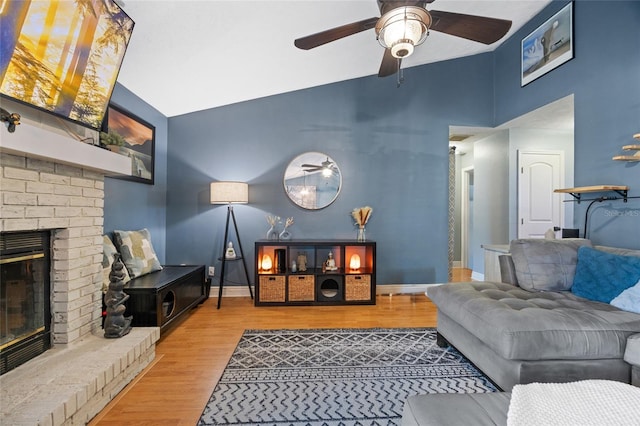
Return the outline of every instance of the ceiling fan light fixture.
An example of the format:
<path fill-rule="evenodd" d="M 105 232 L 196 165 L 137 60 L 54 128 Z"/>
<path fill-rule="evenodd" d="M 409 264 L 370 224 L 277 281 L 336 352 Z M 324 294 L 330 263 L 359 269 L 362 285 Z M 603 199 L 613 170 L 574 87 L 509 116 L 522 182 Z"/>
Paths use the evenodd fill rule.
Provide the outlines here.
<path fill-rule="evenodd" d="M 402 39 L 395 43 L 391 48 L 391 53 L 393 57 L 398 58 L 403 58 L 409 56 L 413 53 L 414 49 L 414 45 L 412 41 L 406 39 Z"/>
<path fill-rule="evenodd" d="M 398 7 L 388 12 L 381 17 L 376 26 L 376 32 L 380 43 L 383 47 L 391 50 L 391 54 L 396 58 L 404 58 L 412 54 L 415 46 L 422 44 L 426 39 L 428 35 L 428 30 L 431 23 L 431 16 L 425 9 L 413 6 Z"/>

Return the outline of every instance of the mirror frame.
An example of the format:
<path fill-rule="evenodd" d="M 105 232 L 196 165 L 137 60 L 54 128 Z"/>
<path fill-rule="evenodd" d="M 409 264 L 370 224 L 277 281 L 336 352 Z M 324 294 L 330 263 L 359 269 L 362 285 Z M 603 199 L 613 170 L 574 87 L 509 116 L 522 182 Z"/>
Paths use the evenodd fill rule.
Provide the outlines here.
<path fill-rule="evenodd" d="M 339 167 L 333 158 L 324 153 L 315 151 L 309 151 L 301 154 L 292 159 L 285 170 L 283 181 L 283 185 L 285 193 L 290 200 L 297 206 L 307 210 L 320 210 L 325 208 L 332 204 L 337 198 L 341 191 L 342 185 L 342 174 Z M 301 165 L 309 163 L 314 164 L 320 164 L 325 161 L 330 161 L 333 165 L 333 169 L 337 176 L 337 188 L 329 201 L 325 201 L 322 205 L 316 205 L 312 206 L 302 200 L 302 194 L 291 190 L 292 185 L 287 185 L 287 180 L 304 177 L 305 181 L 313 174 L 303 170 Z M 319 175 L 319 171 L 314 173 Z M 317 203 L 317 199 L 314 201 Z"/>

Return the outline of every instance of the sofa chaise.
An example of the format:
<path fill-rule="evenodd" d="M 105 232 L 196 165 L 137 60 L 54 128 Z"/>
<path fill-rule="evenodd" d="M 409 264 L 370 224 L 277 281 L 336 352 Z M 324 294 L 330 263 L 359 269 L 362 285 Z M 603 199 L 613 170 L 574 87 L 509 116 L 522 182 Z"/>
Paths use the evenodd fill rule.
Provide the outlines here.
<path fill-rule="evenodd" d="M 506 425 L 513 387 L 517 384 L 540 382 L 563 383 L 599 379 L 640 385 L 640 312 L 640 250 L 629 250 L 593 245 L 586 239 L 542 240 L 512 240 L 510 247 L 511 254 L 500 258 L 503 283 L 485 282 L 451 283 L 429 288 L 428 295 L 438 308 L 438 340 L 440 345 L 453 345 L 505 392 L 482 394 L 464 394 L 420 395 L 409 397 L 404 408 L 402 425 L 455 425 L 459 424 L 492 425 Z"/>
<path fill-rule="evenodd" d="M 626 281 L 623 287 L 630 288 L 640 280 L 640 251 L 592 246 L 590 240 L 580 239 L 559 240 L 513 240 L 510 246 L 511 257 L 507 257 L 505 276 L 510 276 L 518 282 L 511 283 L 474 282 L 466 283 L 452 283 L 430 288 L 427 294 L 438 307 L 438 329 L 440 344 L 450 343 L 468 358 L 501 388 L 508 392 L 515 384 L 537 382 L 565 382 L 586 379 L 605 379 L 631 383 L 632 365 L 624 360 L 627 340 L 640 334 L 640 314 L 626 311 L 597 299 L 598 285 L 602 285 L 602 293 L 612 294 L 599 280 Z M 628 359 L 634 359 L 640 355 L 628 354 Z M 580 286 L 574 284 L 574 278 L 581 280 Z M 582 264 L 578 268 L 579 252 Z M 637 365 L 633 373 L 637 377 Z"/>

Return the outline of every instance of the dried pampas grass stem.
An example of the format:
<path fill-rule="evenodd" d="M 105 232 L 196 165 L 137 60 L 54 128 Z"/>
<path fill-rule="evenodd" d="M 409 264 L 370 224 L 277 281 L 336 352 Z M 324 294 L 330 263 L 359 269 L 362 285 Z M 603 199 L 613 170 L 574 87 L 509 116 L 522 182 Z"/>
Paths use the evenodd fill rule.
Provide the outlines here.
<path fill-rule="evenodd" d="M 355 220 L 355 224 L 361 228 L 365 226 L 370 217 L 372 212 L 372 208 L 368 206 L 356 208 L 352 211 L 352 216 Z"/>

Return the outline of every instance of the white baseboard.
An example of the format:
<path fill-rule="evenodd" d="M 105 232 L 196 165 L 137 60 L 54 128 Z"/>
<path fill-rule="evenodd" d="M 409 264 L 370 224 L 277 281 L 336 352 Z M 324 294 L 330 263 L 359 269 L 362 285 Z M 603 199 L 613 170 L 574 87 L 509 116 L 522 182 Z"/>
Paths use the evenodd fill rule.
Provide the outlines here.
<path fill-rule="evenodd" d="M 428 288 L 434 286 L 441 285 L 439 284 L 390 284 L 386 285 L 376 285 L 376 295 L 401 294 L 425 293 Z"/>
<path fill-rule="evenodd" d="M 241 286 L 227 286 L 223 288 L 223 298 L 228 297 L 249 297 L 250 295 L 248 287 L 245 285 Z M 211 286 L 211 289 L 209 297 L 217 297 L 219 292 L 219 286 Z M 255 287 L 251 286 L 254 293 L 255 293 Z"/>
<path fill-rule="evenodd" d="M 436 286 L 441 284 L 391 284 L 387 285 L 376 285 L 376 294 L 380 295 L 399 294 L 425 293 L 427 289 L 432 286 Z M 229 286 L 223 288 L 223 298 L 228 297 L 250 297 L 248 286 Z M 210 297 L 218 297 L 219 286 L 211 286 Z"/>
<path fill-rule="evenodd" d="M 484 275 L 485 274 L 474 271 L 472 271 L 471 279 L 475 281 L 484 281 Z"/>

